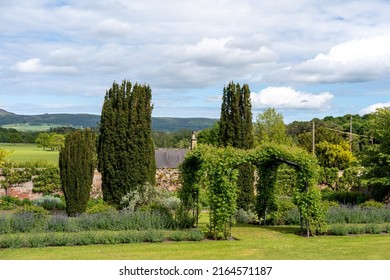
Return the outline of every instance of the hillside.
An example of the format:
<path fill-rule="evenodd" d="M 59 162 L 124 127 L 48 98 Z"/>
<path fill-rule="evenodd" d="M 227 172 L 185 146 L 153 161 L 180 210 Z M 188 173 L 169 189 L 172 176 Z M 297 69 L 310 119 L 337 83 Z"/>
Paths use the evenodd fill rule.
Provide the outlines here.
<path fill-rule="evenodd" d="M 0 109 L 0 117 L 5 116 L 13 115 L 15 114 L 6 111 L 2 109 Z"/>
<path fill-rule="evenodd" d="M 8 112 L 4 110 L 0 109 L 0 125 L 29 123 L 33 125 L 46 124 L 54 124 L 62 126 L 85 127 L 97 127 L 100 120 L 100 115 L 84 114 L 52 114 L 30 115 L 20 115 Z M 176 131 L 182 129 L 186 129 L 198 131 L 213 125 L 217 121 L 216 119 L 200 118 L 178 118 L 152 117 L 152 129 L 156 131 Z"/>

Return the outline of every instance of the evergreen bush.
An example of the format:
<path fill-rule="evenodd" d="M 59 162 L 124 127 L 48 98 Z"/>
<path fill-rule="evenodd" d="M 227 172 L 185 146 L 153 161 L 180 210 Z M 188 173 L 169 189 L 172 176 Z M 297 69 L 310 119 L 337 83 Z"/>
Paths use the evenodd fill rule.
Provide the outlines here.
<path fill-rule="evenodd" d="M 62 186 L 66 202 L 66 211 L 69 216 L 77 216 L 86 211 L 87 205 L 90 195 L 95 166 L 95 148 L 96 142 L 95 135 L 90 129 L 86 129 L 82 130 L 78 130 L 65 136 L 65 146 L 60 151 L 59 160 L 60 174 Z"/>
<path fill-rule="evenodd" d="M 133 86 L 130 81 L 124 80 L 121 85 L 114 82 L 112 86 L 106 93 L 105 100 L 102 109 L 100 125 L 100 134 L 98 144 L 98 168 L 102 175 L 102 188 L 104 200 L 117 208 L 121 207 L 120 202 L 125 195 L 135 190 L 137 186 L 143 185 L 147 182 L 154 186 L 156 169 L 155 167 L 154 148 L 151 131 L 151 113 L 153 107 L 151 103 L 151 88 L 147 85 L 136 84 Z"/>

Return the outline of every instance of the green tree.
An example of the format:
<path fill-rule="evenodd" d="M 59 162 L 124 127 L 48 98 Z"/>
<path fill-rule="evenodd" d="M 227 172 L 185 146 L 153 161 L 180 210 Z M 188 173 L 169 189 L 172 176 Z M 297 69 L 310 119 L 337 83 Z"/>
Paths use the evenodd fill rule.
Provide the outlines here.
<path fill-rule="evenodd" d="M 244 84 L 242 87 L 238 84 L 230 82 L 226 88 L 224 86 L 221 109 L 221 115 L 219 123 L 218 138 L 218 142 L 219 146 L 226 147 L 230 146 L 242 149 L 249 149 L 253 148 L 252 120 L 252 116 L 250 98 L 250 90 L 248 85 Z M 254 169 L 252 165 L 248 164 L 243 164 L 238 167 L 239 173 L 237 206 L 246 210 L 254 203 Z"/>
<path fill-rule="evenodd" d="M 64 146 L 65 136 L 61 134 L 54 133 L 50 133 L 49 136 L 49 140 L 48 147 L 52 150 L 59 150 Z"/>
<path fill-rule="evenodd" d="M 14 144 L 15 146 L 16 144 L 17 143 L 21 143 L 22 141 L 22 137 L 20 133 L 18 132 L 14 132 L 15 133 L 11 133 L 9 136 L 9 142 Z"/>
<path fill-rule="evenodd" d="M 139 185 L 143 185 L 146 183 L 155 184 L 155 168 L 154 147 L 151 134 L 151 114 L 153 107 L 151 103 L 151 88 L 147 85 L 142 85 L 136 84 L 132 86 L 131 82 L 124 80 L 121 85 L 114 82 L 112 86 L 106 93 L 105 99 L 102 110 L 100 126 L 100 134 L 98 148 L 98 167 L 102 175 L 102 185 L 103 197 L 106 202 L 120 208 L 121 199 L 128 193 L 134 190 Z"/>
<path fill-rule="evenodd" d="M 386 200 L 390 198 L 390 129 L 389 131 L 390 123 L 390 107 L 385 108 L 381 108 L 372 114 L 372 118 L 370 120 L 370 129 L 369 134 L 374 136 L 374 144 L 365 146 L 364 154 L 362 162 L 366 169 L 365 177 L 367 185 L 372 189 L 372 193 L 375 199 L 380 200 Z"/>
<path fill-rule="evenodd" d="M 35 141 L 38 147 L 42 147 L 43 151 L 44 150 L 50 146 L 50 134 L 45 132 L 41 133 L 39 133 Z"/>
<path fill-rule="evenodd" d="M 353 155 L 350 149 L 349 143 L 345 141 L 339 144 L 335 144 L 324 141 L 316 144 L 316 155 L 320 165 L 327 168 L 336 168 L 339 170 L 343 170 L 351 166 L 352 163 L 356 161 L 356 159 Z"/>
<path fill-rule="evenodd" d="M 197 136 L 198 142 L 200 144 L 209 144 L 214 146 L 218 146 L 219 125 L 219 122 L 215 122 L 213 126 L 205 129 L 199 132 Z"/>
<path fill-rule="evenodd" d="M 256 122 L 254 128 L 254 137 L 257 144 L 264 143 L 287 144 L 285 143 L 289 141 L 288 138 L 282 114 L 277 112 L 274 108 L 267 108 L 262 114 L 258 114 L 256 118 Z"/>
<path fill-rule="evenodd" d="M 76 216 L 84 212 L 85 212 L 90 195 L 95 166 L 96 139 L 94 133 L 90 130 L 87 129 L 83 130 L 79 130 L 67 135 L 65 139 L 65 146 L 60 150 L 59 161 L 60 174 L 62 186 L 66 202 L 66 211 L 69 216 Z"/>
<path fill-rule="evenodd" d="M 321 121 L 315 121 L 314 119 L 315 125 L 315 145 L 316 145 L 321 142 L 327 142 L 333 144 L 340 144 L 345 142 L 345 137 L 344 139 L 343 135 L 338 132 L 333 131 L 326 128 Z M 308 131 L 298 135 L 298 141 L 299 145 L 310 153 L 312 153 L 312 144 L 313 140 L 312 133 L 312 127 L 311 125 L 310 131 Z"/>

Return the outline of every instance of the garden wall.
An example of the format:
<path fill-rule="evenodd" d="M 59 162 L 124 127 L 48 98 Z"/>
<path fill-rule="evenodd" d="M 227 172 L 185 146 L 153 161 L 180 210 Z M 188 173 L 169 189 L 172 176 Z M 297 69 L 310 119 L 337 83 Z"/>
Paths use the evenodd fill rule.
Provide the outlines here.
<path fill-rule="evenodd" d="M 171 168 L 161 168 L 156 170 L 156 184 L 158 188 L 165 189 L 170 191 L 174 191 L 180 186 L 179 175 L 179 170 Z M 35 193 L 32 191 L 33 187 L 33 183 L 30 181 L 8 189 L 8 195 L 22 199 L 29 198 L 27 199 L 34 200 L 43 195 L 40 193 Z M 91 197 L 97 198 L 102 196 L 101 183 L 101 174 L 95 170 L 92 187 L 91 193 Z M 5 190 L 1 188 L 0 191 L 0 196 L 5 195 Z M 0 181 L 5 177 L 0 176 Z"/>

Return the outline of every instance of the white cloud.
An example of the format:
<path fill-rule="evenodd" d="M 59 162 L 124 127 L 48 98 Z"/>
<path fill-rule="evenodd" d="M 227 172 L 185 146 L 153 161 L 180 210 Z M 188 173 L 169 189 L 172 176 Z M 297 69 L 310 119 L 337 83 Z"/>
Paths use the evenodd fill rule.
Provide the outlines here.
<path fill-rule="evenodd" d="M 375 93 L 377 102 L 382 94 L 387 102 L 390 72 L 389 67 L 390 2 L 386 0 L 339 1 L 333 0 L 318 2 L 310 0 L 295 0 L 255 1 L 251 0 L 185 1 L 174 0 L 158 1 L 91 0 L 79 1 L 16 0 L 12 1 L 0 1 L 0 62 L 0 95 L 10 103 L 9 92 L 14 92 L 21 97 L 40 94 L 60 96 L 71 96 L 77 100 L 81 96 L 96 96 L 96 104 L 100 104 L 102 96 L 113 80 L 129 79 L 151 84 L 155 96 L 169 91 L 164 97 L 172 114 L 184 110 L 174 102 L 181 96 L 197 96 L 201 90 L 208 93 L 192 101 L 195 106 L 208 106 L 225 82 L 231 80 L 242 83 L 248 83 L 253 89 L 272 85 L 296 87 L 309 84 L 332 83 L 316 87 L 333 93 L 328 96 L 324 93 L 312 94 L 309 99 L 301 98 L 305 93 L 295 91 L 301 99 L 283 103 L 279 106 L 299 108 L 311 108 L 323 103 L 327 109 L 333 96 L 362 96 L 350 102 L 354 108 L 364 108 L 359 103 L 371 104 L 365 93 Z M 276 100 L 258 104 L 274 105 Z M 377 81 L 373 87 L 371 83 L 360 83 L 364 81 Z M 155 105 L 155 109 L 160 106 L 161 99 Z M 345 106 L 339 102 L 337 108 Z"/>
<path fill-rule="evenodd" d="M 96 33 L 105 37 L 128 37 L 133 30 L 133 27 L 129 23 L 121 21 L 117 19 L 113 18 L 108 18 L 110 19 L 105 19 L 98 24 L 95 30 Z"/>
<path fill-rule="evenodd" d="M 48 65 L 44 65 L 42 64 L 40 59 L 38 58 L 33 58 L 25 61 L 19 62 L 14 66 L 14 70 L 24 73 L 54 73 L 69 74 L 73 74 L 77 72 L 76 68 L 72 66 L 64 66 Z"/>
<path fill-rule="evenodd" d="M 328 83 L 351 82 L 357 82 L 378 80 L 387 76 L 390 74 L 390 48 L 387 47 L 390 45 L 390 34 L 383 36 L 369 37 L 362 39 L 353 40 L 336 45 L 330 49 L 328 53 L 324 54 L 319 54 L 313 59 L 308 60 L 304 63 L 282 69 L 283 75 L 288 75 L 290 80 L 309 83 Z"/>
<path fill-rule="evenodd" d="M 274 107 L 278 109 L 306 109 L 327 110 L 330 108 L 333 97 L 331 93 L 327 92 L 323 92 L 318 94 L 309 93 L 297 91 L 290 87 L 268 87 L 257 93 L 251 93 L 252 108 L 259 108 Z"/>
<path fill-rule="evenodd" d="M 226 66 L 224 67 L 270 62 L 275 61 L 277 57 L 276 53 L 265 46 L 258 46 L 254 48 L 257 45 L 254 43 L 247 48 L 242 45 L 238 45 L 238 40 L 232 37 L 231 37 L 217 39 L 213 38 L 205 38 L 196 44 L 194 45 L 189 45 L 184 48 L 184 53 L 181 59 L 194 61 L 196 64 L 213 67 L 218 66 Z M 246 42 L 248 45 L 250 42 Z"/>
<path fill-rule="evenodd" d="M 369 106 L 363 109 L 358 113 L 362 115 L 369 114 L 374 112 L 379 108 L 390 107 L 390 102 L 386 102 L 388 103 L 377 103 Z"/>

